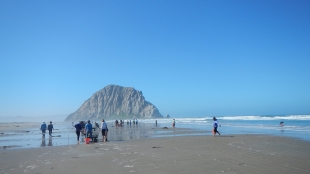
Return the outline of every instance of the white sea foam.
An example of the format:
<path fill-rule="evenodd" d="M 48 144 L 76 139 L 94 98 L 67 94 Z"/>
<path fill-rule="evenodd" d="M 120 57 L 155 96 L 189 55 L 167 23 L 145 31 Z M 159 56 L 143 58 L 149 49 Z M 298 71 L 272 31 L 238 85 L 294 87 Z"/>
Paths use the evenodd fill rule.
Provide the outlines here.
<path fill-rule="evenodd" d="M 310 115 L 288 115 L 286 116 L 229 116 L 217 117 L 224 120 L 310 120 Z"/>
<path fill-rule="evenodd" d="M 222 120 L 232 120 L 230 121 L 237 120 L 281 120 L 310 120 L 310 115 L 287 115 L 285 116 L 221 116 L 217 117 L 217 119 Z M 193 118 L 179 118 L 175 117 L 174 119 L 175 119 L 177 123 L 201 123 L 212 122 L 212 118 L 214 117 Z M 155 123 L 155 120 L 157 120 L 158 123 L 172 123 L 172 119 L 174 118 L 159 118 L 161 119 L 143 119 L 139 120 L 139 122 L 146 123 Z"/>

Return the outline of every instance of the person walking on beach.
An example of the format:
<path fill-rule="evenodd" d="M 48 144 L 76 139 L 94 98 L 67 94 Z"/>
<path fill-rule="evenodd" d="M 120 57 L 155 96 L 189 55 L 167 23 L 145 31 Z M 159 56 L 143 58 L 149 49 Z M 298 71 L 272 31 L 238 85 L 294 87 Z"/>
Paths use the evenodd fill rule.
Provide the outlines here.
<path fill-rule="evenodd" d="M 48 124 L 49 136 L 52 136 L 52 130 L 54 129 L 53 126 L 52 122 L 51 120 L 49 126 Z"/>
<path fill-rule="evenodd" d="M 81 133 L 82 127 L 82 122 L 83 121 L 79 122 L 74 126 L 76 129 L 77 140 L 79 144 L 80 131 Z"/>
<path fill-rule="evenodd" d="M 102 142 L 105 142 L 107 139 L 107 124 L 106 124 L 104 119 L 102 119 L 101 126 L 102 138 L 103 136 Z"/>
<path fill-rule="evenodd" d="M 172 122 L 173 129 L 175 126 L 175 119 L 173 119 L 173 124 Z"/>
<path fill-rule="evenodd" d="M 46 125 L 44 121 L 43 122 L 41 125 L 40 129 L 42 132 L 42 137 L 45 138 L 45 134 L 47 126 Z"/>
<path fill-rule="evenodd" d="M 155 122 L 157 128 L 157 119 Z"/>
<path fill-rule="evenodd" d="M 88 120 L 86 125 L 85 126 L 86 134 L 86 138 L 89 138 L 87 137 L 92 138 L 92 123 L 91 125 L 90 120 Z"/>
<path fill-rule="evenodd" d="M 217 131 L 218 124 L 217 120 L 214 116 L 213 119 L 213 136 L 215 136 L 217 132 L 219 135 L 221 134 Z"/>

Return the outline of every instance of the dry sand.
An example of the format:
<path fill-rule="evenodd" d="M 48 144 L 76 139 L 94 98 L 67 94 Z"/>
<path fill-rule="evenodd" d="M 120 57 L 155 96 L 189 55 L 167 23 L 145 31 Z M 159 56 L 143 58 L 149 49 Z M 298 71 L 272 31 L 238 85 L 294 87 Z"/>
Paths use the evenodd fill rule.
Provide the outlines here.
<path fill-rule="evenodd" d="M 110 174 L 119 173 L 128 173 L 145 174 L 154 173 L 163 174 L 188 173 L 193 174 L 204 173 L 260 173 L 286 173 L 290 174 L 295 173 L 309 173 L 310 169 L 310 142 L 291 138 L 262 135 L 234 135 L 217 137 L 209 136 L 190 136 L 184 137 L 178 136 L 166 138 L 156 138 L 117 142 L 96 143 L 87 145 L 83 144 L 68 146 L 49 147 L 28 149 L 9 149 L 1 150 L 0 167 L 1 174 L 17 174 L 26 173 L 37 174 L 64 173 L 68 174 L 87 173 L 97 174 L 102 173 Z"/>

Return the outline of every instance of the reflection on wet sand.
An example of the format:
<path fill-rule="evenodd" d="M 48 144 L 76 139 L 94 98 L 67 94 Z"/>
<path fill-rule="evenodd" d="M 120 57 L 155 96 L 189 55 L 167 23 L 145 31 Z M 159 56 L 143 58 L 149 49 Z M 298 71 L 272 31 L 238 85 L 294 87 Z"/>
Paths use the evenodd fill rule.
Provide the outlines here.
<path fill-rule="evenodd" d="M 45 147 L 46 146 L 46 142 L 45 137 L 42 137 L 42 139 L 40 147 Z"/>
<path fill-rule="evenodd" d="M 40 147 L 45 147 L 46 145 L 46 140 L 43 136 L 42 139 Z M 52 137 L 49 137 L 47 146 L 53 146 L 52 139 Z"/>
<path fill-rule="evenodd" d="M 127 125 L 119 127 L 116 127 L 112 126 L 112 129 L 109 130 L 109 140 L 116 141 L 121 141 L 137 139 L 146 138 L 154 134 L 155 134 L 155 130 L 148 129 L 148 127 L 144 126 L 146 125 L 140 126 L 136 124 L 130 125 L 132 124 L 127 124 Z"/>
<path fill-rule="evenodd" d="M 71 125 L 69 125 L 66 122 L 62 123 L 58 123 L 59 129 L 58 135 L 53 136 L 49 137 L 47 136 L 43 137 L 41 131 L 37 128 L 33 128 L 22 130 L 15 134 L 16 130 L 11 132 L 7 131 L 0 134 L 0 149 L 10 148 L 24 148 L 39 147 L 54 146 L 67 145 L 78 144 L 85 141 L 85 137 L 82 133 L 80 137 L 80 142 L 77 142 L 77 138 L 74 127 L 73 129 Z M 124 124 L 121 126 L 115 127 L 114 125 L 108 123 L 108 142 L 119 141 L 142 139 L 152 137 L 161 137 L 172 136 L 179 133 L 184 134 L 184 130 L 179 128 L 171 129 L 167 127 L 159 127 L 166 125 L 161 125 L 149 124 L 142 123 L 138 124 Z M 99 138 L 99 142 L 103 139 L 100 131 Z M 90 143 L 96 143 L 95 141 Z"/>
<path fill-rule="evenodd" d="M 52 139 L 52 137 L 49 137 L 48 147 L 49 146 L 53 146 Z"/>

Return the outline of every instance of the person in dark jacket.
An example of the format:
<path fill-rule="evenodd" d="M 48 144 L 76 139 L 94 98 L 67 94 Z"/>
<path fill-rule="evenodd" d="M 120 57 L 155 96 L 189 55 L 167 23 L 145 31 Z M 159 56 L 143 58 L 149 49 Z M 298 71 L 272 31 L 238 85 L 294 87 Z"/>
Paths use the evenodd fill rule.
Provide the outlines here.
<path fill-rule="evenodd" d="M 82 121 L 81 121 L 74 126 L 76 129 L 77 141 L 79 142 L 80 133 L 82 129 Z"/>
<path fill-rule="evenodd" d="M 52 130 L 54 129 L 53 126 L 52 122 L 51 120 L 49 126 L 48 124 L 49 135 L 52 136 Z"/>

